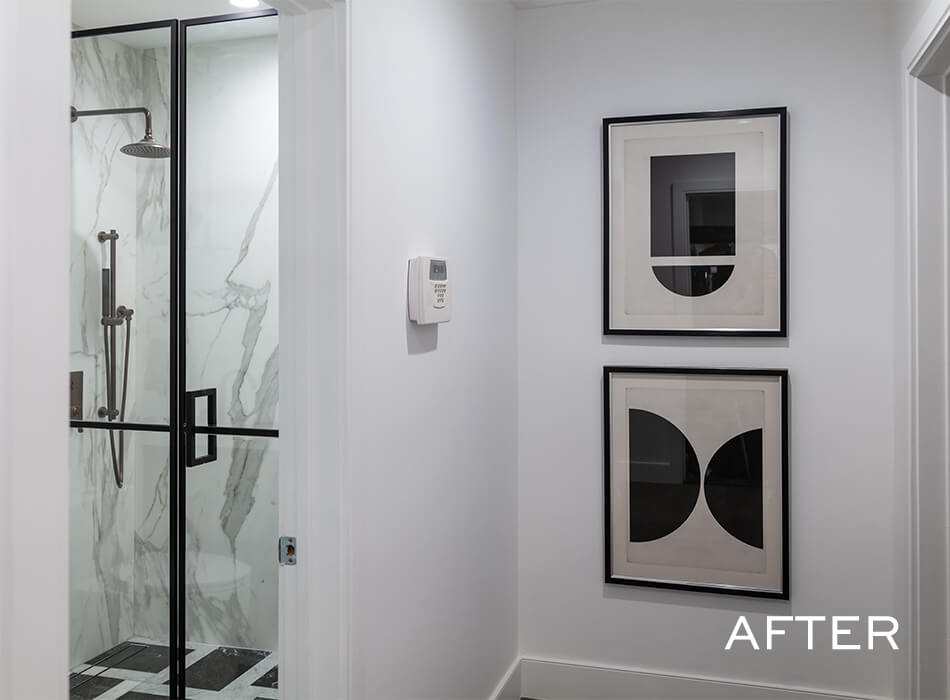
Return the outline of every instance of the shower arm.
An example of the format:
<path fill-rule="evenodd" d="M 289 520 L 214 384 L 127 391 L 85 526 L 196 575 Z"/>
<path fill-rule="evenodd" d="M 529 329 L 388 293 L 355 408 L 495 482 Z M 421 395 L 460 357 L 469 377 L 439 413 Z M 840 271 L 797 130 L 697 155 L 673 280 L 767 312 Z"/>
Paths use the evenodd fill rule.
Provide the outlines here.
<path fill-rule="evenodd" d="M 145 138 L 149 139 L 153 138 L 151 113 L 147 108 L 143 107 L 117 108 L 85 110 L 78 110 L 74 107 L 71 107 L 71 121 L 74 122 L 81 117 L 114 115 L 137 114 L 143 114 L 145 119 Z"/>

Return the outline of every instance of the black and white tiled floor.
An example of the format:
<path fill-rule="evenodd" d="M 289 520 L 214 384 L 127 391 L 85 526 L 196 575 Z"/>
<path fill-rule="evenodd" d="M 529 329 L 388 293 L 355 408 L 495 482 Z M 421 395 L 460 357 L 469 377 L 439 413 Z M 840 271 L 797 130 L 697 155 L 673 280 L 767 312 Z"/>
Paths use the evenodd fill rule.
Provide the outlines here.
<path fill-rule="evenodd" d="M 168 698 L 169 661 L 167 647 L 150 640 L 133 638 L 75 668 L 70 676 L 70 700 L 90 699 L 103 700 L 155 700 L 160 697 Z M 268 651 L 254 650 L 194 643 L 188 645 L 186 664 L 187 698 L 197 700 L 275 700 L 279 698 L 277 656 Z"/>

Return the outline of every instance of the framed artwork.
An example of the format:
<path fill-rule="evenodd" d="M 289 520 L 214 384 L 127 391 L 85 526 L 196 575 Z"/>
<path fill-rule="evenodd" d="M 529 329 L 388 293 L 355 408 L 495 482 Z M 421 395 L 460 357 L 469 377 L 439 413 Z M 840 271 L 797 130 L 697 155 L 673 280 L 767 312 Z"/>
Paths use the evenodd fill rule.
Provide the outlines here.
<path fill-rule="evenodd" d="M 604 257 L 604 333 L 632 335 L 717 335 L 786 337 L 786 311 L 787 109 L 779 108 L 612 118 L 603 119 Z"/>
<path fill-rule="evenodd" d="M 651 368 L 604 367 L 605 435 L 604 439 L 605 579 L 608 584 L 640 585 L 783 599 L 789 598 L 787 370 Z"/>

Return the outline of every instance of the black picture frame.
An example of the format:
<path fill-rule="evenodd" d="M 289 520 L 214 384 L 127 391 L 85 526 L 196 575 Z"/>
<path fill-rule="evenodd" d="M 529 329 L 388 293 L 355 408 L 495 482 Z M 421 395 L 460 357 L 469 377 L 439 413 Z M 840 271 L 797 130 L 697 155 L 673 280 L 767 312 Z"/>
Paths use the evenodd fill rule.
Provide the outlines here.
<path fill-rule="evenodd" d="M 789 505 L 789 450 L 788 437 L 789 415 L 789 374 L 787 369 L 711 368 L 627 366 L 608 365 L 603 367 L 603 437 L 604 459 L 603 467 L 604 547 L 604 583 L 611 585 L 635 586 L 707 593 L 744 597 L 790 600 L 790 562 Z M 781 480 L 782 487 L 781 508 L 782 538 L 782 578 L 780 591 L 757 590 L 744 588 L 740 589 L 723 586 L 650 580 L 615 576 L 612 564 L 611 543 L 611 407 L 610 378 L 616 374 L 627 374 L 758 377 L 776 377 L 780 379 Z"/>
<path fill-rule="evenodd" d="M 788 190 L 788 107 L 776 107 L 615 117 L 605 117 L 602 122 L 603 290 L 603 335 L 608 336 L 689 336 L 712 337 L 763 337 L 784 338 L 788 336 L 787 268 Z M 779 184 L 780 188 L 779 205 L 779 328 L 762 330 L 748 329 L 642 329 L 616 328 L 611 325 L 610 288 L 610 218 L 611 204 L 610 181 L 610 127 L 618 124 L 735 119 L 758 117 L 778 115 L 780 132 L 779 157 Z"/>

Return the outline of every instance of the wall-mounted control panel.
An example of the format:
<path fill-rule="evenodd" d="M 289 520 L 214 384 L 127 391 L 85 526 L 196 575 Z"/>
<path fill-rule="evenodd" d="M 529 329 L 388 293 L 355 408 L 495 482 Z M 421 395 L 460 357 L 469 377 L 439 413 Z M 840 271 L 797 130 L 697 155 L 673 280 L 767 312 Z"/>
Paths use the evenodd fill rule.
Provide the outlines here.
<path fill-rule="evenodd" d="M 83 371 L 71 371 L 69 379 L 69 415 L 70 419 L 81 419 L 83 416 Z"/>
<path fill-rule="evenodd" d="M 417 257 L 410 260 L 409 265 L 408 303 L 410 320 L 421 325 L 448 322 L 451 317 L 451 297 L 447 261 L 443 258 Z"/>

